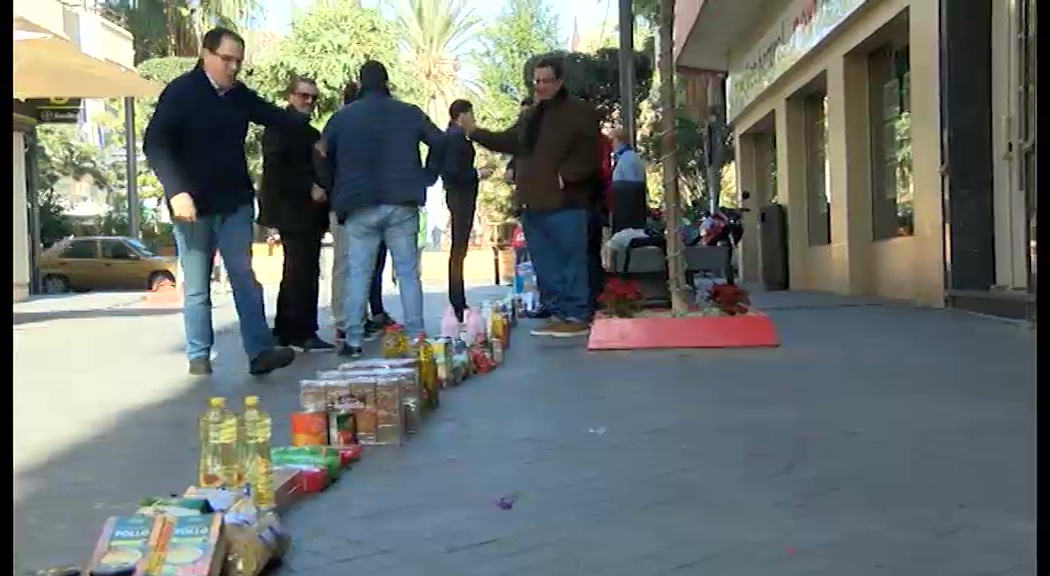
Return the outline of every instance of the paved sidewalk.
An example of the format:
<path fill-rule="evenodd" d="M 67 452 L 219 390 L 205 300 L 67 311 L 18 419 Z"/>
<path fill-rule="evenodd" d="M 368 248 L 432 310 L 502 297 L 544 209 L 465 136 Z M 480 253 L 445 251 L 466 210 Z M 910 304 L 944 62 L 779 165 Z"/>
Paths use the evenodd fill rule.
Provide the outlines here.
<path fill-rule="evenodd" d="M 441 409 L 406 447 L 374 448 L 329 491 L 297 506 L 285 519 L 296 543 L 279 575 L 370 576 L 626 575 L 841 576 L 1026 576 L 1034 572 L 1035 334 L 1024 327 L 959 313 L 811 295 L 757 295 L 780 329 L 783 347 L 769 350 L 586 353 L 581 342 L 538 340 L 517 328 L 505 367 L 447 392 Z M 70 320 L 16 327 L 15 571 L 85 558 L 105 516 L 128 512 L 142 496 L 180 491 L 195 475 L 195 420 L 210 394 L 242 395 L 261 392 L 265 406 L 276 416 L 276 438 L 287 437 L 286 415 L 296 406 L 298 377 L 338 362 L 328 354 L 301 358 L 294 369 L 258 381 L 247 376 L 236 333 L 220 337 L 214 377 L 200 382 L 185 379 L 177 314 Z M 435 290 L 427 296 L 434 327 L 445 296 Z M 503 495 L 517 497 L 513 510 L 501 510 L 492 503 Z"/>

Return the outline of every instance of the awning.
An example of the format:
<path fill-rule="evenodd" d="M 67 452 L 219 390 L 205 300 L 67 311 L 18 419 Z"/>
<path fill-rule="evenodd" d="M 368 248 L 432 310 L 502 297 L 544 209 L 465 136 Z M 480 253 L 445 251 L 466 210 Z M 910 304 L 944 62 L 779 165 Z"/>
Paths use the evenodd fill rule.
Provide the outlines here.
<path fill-rule="evenodd" d="M 76 45 L 62 37 L 24 19 L 15 17 L 14 28 L 13 97 L 18 99 L 37 98 L 107 98 L 130 97 L 156 97 L 163 87 L 140 76 L 134 71 L 114 63 L 93 57 L 82 52 Z"/>

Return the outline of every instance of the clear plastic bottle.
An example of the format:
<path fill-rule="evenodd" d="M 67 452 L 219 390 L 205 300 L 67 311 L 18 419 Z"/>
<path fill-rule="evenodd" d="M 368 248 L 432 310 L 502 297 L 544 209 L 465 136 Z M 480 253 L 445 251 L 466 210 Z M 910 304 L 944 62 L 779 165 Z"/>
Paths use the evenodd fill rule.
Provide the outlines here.
<path fill-rule="evenodd" d="M 419 364 L 420 385 L 423 389 L 425 406 L 432 410 L 440 407 L 440 388 L 438 382 L 438 373 L 434 349 L 424 334 L 418 338 L 414 344 L 414 348 Z"/>
<path fill-rule="evenodd" d="M 242 419 L 242 462 L 253 503 L 259 510 L 269 510 L 275 506 L 273 467 L 271 455 L 272 418 L 260 408 L 258 396 L 247 396 L 244 403 L 245 407 Z"/>
<path fill-rule="evenodd" d="M 199 419 L 200 451 L 198 485 L 203 488 L 217 488 L 238 489 L 242 487 L 244 478 L 239 455 L 239 424 L 237 416 L 226 408 L 226 398 L 214 397 L 209 400 L 209 408 Z"/>

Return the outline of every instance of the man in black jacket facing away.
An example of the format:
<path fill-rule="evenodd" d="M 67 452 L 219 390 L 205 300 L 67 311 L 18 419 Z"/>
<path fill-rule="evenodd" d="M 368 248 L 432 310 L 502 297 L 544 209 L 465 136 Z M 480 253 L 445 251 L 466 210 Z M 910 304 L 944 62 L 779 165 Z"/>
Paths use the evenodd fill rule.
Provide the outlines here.
<path fill-rule="evenodd" d="M 278 229 L 283 246 L 283 269 L 279 292 L 273 333 L 279 345 L 293 347 L 307 352 L 334 350 L 333 345 L 319 338 L 317 317 L 322 239 L 328 227 L 329 204 L 324 181 L 319 172 L 327 167 L 314 147 L 321 135 L 313 127 L 301 134 L 287 134 L 271 127 L 264 131 L 262 139 L 263 161 L 259 224 Z M 288 113 L 301 115 L 306 121 L 311 117 L 319 94 L 316 82 L 309 78 L 299 77 L 292 80 L 286 91 Z"/>
<path fill-rule="evenodd" d="M 462 323 L 467 305 L 465 295 L 463 266 L 467 253 L 476 210 L 479 180 L 491 174 L 490 169 L 475 170 L 475 149 L 459 125 L 468 118 L 473 119 L 473 107 L 471 102 L 461 99 L 453 102 L 449 107 L 450 122 L 446 133 L 443 155 L 443 163 L 440 174 L 446 194 L 446 201 L 450 214 L 451 237 L 449 263 L 449 299 L 458 321 Z"/>
<path fill-rule="evenodd" d="M 305 132 L 309 126 L 300 115 L 293 115 L 260 98 L 255 92 L 236 80 L 244 59 L 244 40 L 230 29 L 216 28 L 204 35 L 201 57 L 195 68 L 170 82 L 160 96 L 143 138 L 144 153 L 162 185 L 174 225 L 174 232 L 183 279 L 183 314 L 189 370 L 192 375 L 211 374 L 210 353 L 214 343 L 210 279 L 216 248 L 220 252 L 233 291 L 243 346 L 250 362 L 249 372 L 258 376 L 288 365 L 294 360 L 295 352 L 289 348 L 275 348 L 266 321 L 262 289 L 251 266 L 255 191 L 249 175 L 244 145 L 249 122 L 278 127 L 291 135 Z"/>

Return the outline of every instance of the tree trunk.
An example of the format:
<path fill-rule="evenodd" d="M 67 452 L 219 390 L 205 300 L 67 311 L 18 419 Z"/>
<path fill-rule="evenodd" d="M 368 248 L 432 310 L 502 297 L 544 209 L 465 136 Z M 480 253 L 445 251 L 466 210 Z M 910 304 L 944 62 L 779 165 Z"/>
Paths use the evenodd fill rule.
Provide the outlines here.
<path fill-rule="evenodd" d="M 680 232 L 681 210 L 676 161 L 675 122 L 675 99 L 673 49 L 673 33 L 675 0 L 660 0 L 660 20 L 659 31 L 660 51 L 659 60 L 661 119 L 662 138 L 660 147 L 662 168 L 668 268 L 668 286 L 673 314 L 685 314 L 689 307 L 686 288 L 682 241 Z"/>

